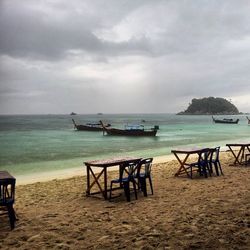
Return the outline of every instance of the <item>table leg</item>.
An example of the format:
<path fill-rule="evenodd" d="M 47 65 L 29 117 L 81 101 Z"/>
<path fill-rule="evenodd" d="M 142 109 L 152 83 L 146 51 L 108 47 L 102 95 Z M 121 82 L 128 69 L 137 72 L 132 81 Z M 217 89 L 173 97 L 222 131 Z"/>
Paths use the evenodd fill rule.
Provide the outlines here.
<path fill-rule="evenodd" d="M 175 176 L 179 176 L 182 172 L 183 170 L 187 175 L 187 176 L 191 178 L 191 177 L 188 172 L 186 168 L 185 169 L 185 164 L 189 156 L 189 155 L 188 153 L 182 162 L 181 160 L 175 152 L 174 154 L 180 164 L 180 166 L 178 170 L 175 174 Z"/>
<path fill-rule="evenodd" d="M 105 201 L 108 197 L 107 196 L 107 191 L 108 193 L 107 188 L 107 167 L 105 167 L 104 170 L 104 193 L 103 193 Z"/>
<path fill-rule="evenodd" d="M 235 159 L 234 163 L 230 165 L 234 165 L 238 164 L 236 163 L 241 164 L 239 160 L 239 157 L 242 151 L 242 149 L 241 147 L 237 155 L 235 153 L 231 147 L 232 146 L 228 146 Z"/>
<path fill-rule="evenodd" d="M 86 169 L 87 167 L 87 183 L 86 196 L 89 196 L 90 194 L 90 172 L 89 168 L 90 168 L 87 164 Z"/>
<path fill-rule="evenodd" d="M 105 176 L 105 168 L 96 176 L 93 171 L 91 167 L 92 166 L 88 166 L 88 168 L 87 172 L 89 172 L 88 176 L 87 177 L 87 186 L 86 195 L 88 196 L 92 194 L 102 193 L 103 196 L 106 200 L 107 198 L 107 184 L 106 186 L 106 191 L 104 190 L 103 189 L 100 184 L 98 180 L 99 180 L 99 178 L 104 174 Z M 96 183 L 98 186 L 100 191 L 98 192 L 91 193 L 90 191 L 91 189 Z M 92 183 L 90 185 L 90 173 L 94 179 Z M 107 179 L 106 182 L 107 183 Z"/>
<path fill-rule="evenodd" d="M 245 146 L 242 146 L 242 148 L 241 161 L 240 159 L 241 164 L 243 164 L 245 152 Z"/>

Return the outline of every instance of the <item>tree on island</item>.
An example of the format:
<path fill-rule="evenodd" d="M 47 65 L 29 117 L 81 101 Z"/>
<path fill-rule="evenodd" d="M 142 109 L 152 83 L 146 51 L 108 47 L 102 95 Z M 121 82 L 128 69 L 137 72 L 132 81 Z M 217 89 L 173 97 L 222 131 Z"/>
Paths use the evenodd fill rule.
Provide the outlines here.
<path fill-rule="evenodd" d="M 239 112 L 236 106 L 227 100 L 223 98 L 216 97 L 206 97 L 208 98 L 204 98 L 198 99 L 194 98 L 189 106 L 186 110 L 178 113 L 178 115 L 232 115 L 239 114 Z"/>

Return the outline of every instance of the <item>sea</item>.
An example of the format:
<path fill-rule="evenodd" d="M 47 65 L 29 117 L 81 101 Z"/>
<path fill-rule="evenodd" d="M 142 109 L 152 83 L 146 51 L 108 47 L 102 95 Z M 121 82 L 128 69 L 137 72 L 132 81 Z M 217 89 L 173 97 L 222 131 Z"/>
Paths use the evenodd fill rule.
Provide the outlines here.
<path fill-rule="evenodd" d="M 226 143 L 241 141 L 250 141 L 250 128 L 245 115 L 229 116 L 231 118 L 240 120 L 238 124 L 214 124 L 211 116 L 205 115 L 200 115 L 196 116 L 190 115 L 162 114 L 104 114 L 76 115 L 72 116 L 68 114 L 66 115 L 0 115 L 0 170 L 6 170 L 15 176 L 36 175 L 50 175 L 51 171 L 69 170 L 84 167 L 84 161 L 124 156 L 149 157 L 166 156 L 170 155 L 172 149 L 194 146 L 198 146 L 211 147 L 220 146 L 225 149 Z M 79 124 L 102 121 L 109 123 L 116 128 L 122 128 L 128 124 L 143 124 L 145 128 L 150 128 L 156 125 L 160 126 L 156 137 L 139 137 L 113 136 L 103 135 L 103 132 L 80 131 L 76 131 L 73 125 L 72 118 Z M 216 116 L 220 119 L 225 117 Z"/>

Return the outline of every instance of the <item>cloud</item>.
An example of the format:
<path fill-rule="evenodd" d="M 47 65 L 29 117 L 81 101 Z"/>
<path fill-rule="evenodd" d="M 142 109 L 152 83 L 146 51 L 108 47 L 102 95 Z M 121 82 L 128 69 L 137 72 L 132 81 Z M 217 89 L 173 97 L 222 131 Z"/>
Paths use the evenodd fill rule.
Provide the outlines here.
<path fill-rule="evenodd" d="M 78 1 L 40 1 L 28 0 L 24 1 L 0 1 L 0 113 L 68 113 L 73 110 L 79 113 L 95 113 L 100 111 L 108 113 L 131 112 L 177 112 L 186 108 L 191 99 L 208 96 L 226 97 L 236 101 L 241 111 L 250 111 L 250 105 L 246 101 L 250 92 L 248 80 L 250 76 L 249 70 L 250 50 L 249 42 L 250 38 L 250 5 L 248 1 L 204 1 L 173 0 L 167 1 L 149 1 L 137 0 L 133 1 L 111 0 L 107 4 L 106 0 Z"/>
<path fill-rule="evenodd" d="M 86 2 L 78 1 L 78 6 L 66 2 L 62 6 L 60 2 L 54 5 L 50 3 L 40 4 L 36 5 L 36 1 L 28 1 L 26 4 L 19 1 L 6 1 L 2 4 L 4 8 L 0 17 L 0 34 L 2 34 L 0 38 L 0 53 L 14 57 L 23 57 L 32 58 L 36 60 L 61 60 L 67 56 L 73 50 L 78 50 L 90 53 L 105 54 L 115 54 L 119 51 L 141 50 L 145 47 L 140 39 L 131 39 L 129 43 L 125 42 L 119 43 L 108 42 L 98 38 L 95 34 L 95 29 L 106 25 L 101 23 L 106 15 L 101 13 L 103 12 L 97 8 L 95 13 L 95 6 L 86 6 Z M 103 17 L 98 17 L 99 13 Z"/>

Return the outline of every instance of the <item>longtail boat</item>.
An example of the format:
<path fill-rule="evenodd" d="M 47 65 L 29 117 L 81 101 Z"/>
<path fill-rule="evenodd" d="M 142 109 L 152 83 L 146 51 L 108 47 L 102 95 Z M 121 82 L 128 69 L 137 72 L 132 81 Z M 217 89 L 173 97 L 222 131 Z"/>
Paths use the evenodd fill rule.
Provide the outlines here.
<path fill-rule="evenodd" d="M 229 118 L 219 119 L 215 119 L 212 115 L 213 122 L 217 123 L 228 124 L 238 124 L 239 120 L 240 119 L 234 119 L 236 120 Z"/>
<path fill-rule="evenodd" d="M 126 125 L 124 129 L 110 128 L 104 125 L 102 121 L 99 122 L 103 125 L 103 130 L 104 134 L 118 136 L 156 136 L 156 134 L 159 128 L 157 125 L 152 128 L 148 129 L 145 129 L 143 125 Z"/>
<path fill-rule="evenodd" d="M 75 121 L 73 120 L 75 119 L 72 119 L 74 126 L 74 128 L 80 131 L 103 131 L 103 126 L 99 123 L 89 123 L 82 125 L 77 125 Z M 108 127 L 112 126 L 109 124 L 104 125 L 107 127 Z"/>

